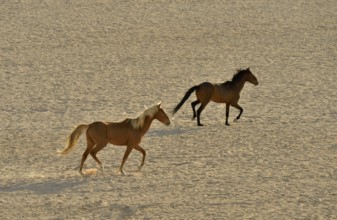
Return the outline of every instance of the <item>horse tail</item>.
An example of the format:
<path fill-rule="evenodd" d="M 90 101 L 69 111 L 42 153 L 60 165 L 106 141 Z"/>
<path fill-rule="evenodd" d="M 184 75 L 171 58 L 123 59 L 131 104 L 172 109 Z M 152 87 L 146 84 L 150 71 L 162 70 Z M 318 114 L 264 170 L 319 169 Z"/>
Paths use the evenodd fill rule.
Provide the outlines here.
<path fill-rule="evenodd" d="M 88 129 L 89 125 L 85 124 L 79 124 L 68 137 L 67 139 L 67 143 L 65 147 L 63 149 L 59 150 L 58 151 L 59 154 L 64 155 L 68 154 L 75 146 L 80 136 Z"/>
<path fill-rule="evenodd" d="M 195 86 L 194 86 L 189 89 L 185 94 L 185 95 L 182 99 L 173 110 L 173 114 L 175 114 L 182 106 L 185 102 L 195 90 L 199 88 L 199 85 Z"/>

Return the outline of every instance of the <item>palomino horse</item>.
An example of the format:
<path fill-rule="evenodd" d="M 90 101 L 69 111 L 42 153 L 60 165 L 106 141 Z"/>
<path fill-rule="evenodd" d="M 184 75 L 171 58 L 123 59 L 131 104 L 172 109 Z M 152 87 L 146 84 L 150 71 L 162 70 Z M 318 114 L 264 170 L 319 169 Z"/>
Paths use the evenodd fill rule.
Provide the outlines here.
<path fill-rule="evenodd" d="M 144 165 L 146 153 L 144 149 L 138 145 L 140 144 L 142 138 L 150 127 L 153 120 L 156 119 L 169 126 L 170 121 L 167 115 L 161 107 L 161 102 L 145 110 L 139 117 L 132 119 L 128 118 L 121 122 L 102 122 L 98 121 L 90 124 L 81 124 L 76 127 L 73 132 L 69 135 L 66 147 L 58 152 L 63 155 L 64 155 L 69 153 L 75 146 L 80 136 L 86 131 L 87 148 L 83 154 L 80 166 L 80 173 L 83 175 L 82 168 L 89 153 L 103 170 L 103 165 L 96 155 L 102 149 L 109 143 L 114 145 L 123 146 L 127 146 L 119 171 L 126 176 L 126 174 L 123 170 L 123 166 L 132 150 L 134 149 L 142 153 L 143 157 L 139 169 Z"/>
<path fill-rule="evenodd" d="M 173 115 L 177 112 L 194 91 L 196 91 L 197 100 L 191 103 L 192 108 L 193 112 L 193 119 L 197 118 L 197 122 L 198 126 L 204 126 L 200 122 L 200 115 L 203 110 L 206 106 L 211 100 L 217 103 L 226 103 L 226 125 L 229 125 L 228 120 L 229 115 L 229 111 L 230 105 L 240 110 L 240 112 L 236 119 L 237 120 L 239 119 L 243 111 L 243 109 L 238 103 L 240 97 L 240 93 L 246 81 L 258 86 L 258 81 L 256 77 L 252 73 L 249 68 L 246 69 L 239 69 L 233 76 L 232 80 L 219 84 L 213 84 L 209 82 L 204 82 L 198 85 L 192 87 L 188 90 L 183 98 L 173 110 Z M 201 105 L 197 111 L 195 111 L 195 106 L 201 103 Z"/>

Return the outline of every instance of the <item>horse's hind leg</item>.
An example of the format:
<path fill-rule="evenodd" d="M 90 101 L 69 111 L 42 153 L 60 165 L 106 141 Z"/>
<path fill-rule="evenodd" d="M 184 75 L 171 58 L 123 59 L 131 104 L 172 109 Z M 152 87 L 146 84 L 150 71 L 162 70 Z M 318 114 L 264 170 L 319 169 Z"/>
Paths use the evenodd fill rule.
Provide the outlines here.
<path fill-rule="evenodd" d="M 200 118 L 201 113 L 209 102 L 209 101 L 206 102 L 201 104 L 201 105 L 197 111 L 197 125 L 200 126 L 204 126 L 202 123 L 201 125 Z"/>
<path fill-rule="evenodd" d="M 225 123 L 228 127 L 230 124 L 228 122 L 229 114 L 230 104 L 227 104 L 226 102 L 226 123 Z"/>
<path fill-rule="evenodd" d="M 200 115 L 204 108 L 205 108 L 212 98 L 214 91 L 214 87 L 211 83 L 207 82 L 201 84 L 200 85 L 196 92 L 196 96 L 199 101 L 200 99 L 201 105 L 197 111 L 197 125 L 199 126 L 203 126 L 200 121 Z"/>
<path fill-rule="evenodd" d="M 100 162 L 96 156 L 96 153 L 99 152 L 95 150 L 97 149 L 101 149 L 105 147 L 107 145 L 99 144 L 95 144 L 95 143 L 90 136 L 87 135 L 87 147 L 84 153 L 83 153 L 79 171 L 82 176 L 83 174 L 83 167 L 84 163 L 87 158 L 88 154 L 90 154 L 95 160 L 99 165 L 101 169 L 102 168 L 103 169 L 102 163 Z"/>
<path fill-rule="evenodd" d="M 97 163 L 102 171 L 103 172 L 104 167 L 101 161 L 97 158 L 96 154 L 101 150 L 108 144 L 106 143 L 99 143 L 101 144 L 96 144 L 95 148 L 90 152 L 90 154 Z"/>
<path fill-rule="evenodd" d="M 82 171 L 84 163 L 87 158 L 88 154 L 91 153 L 91 152 L 93 149 L 95 145 L 95 144 L 91 139 L 87 137 L 87 147 L 85 151 L 82 156 L 80 167 L 80 170 L 79 171 L 82 176 L 83 174 L 83 172 Z"/>
<path fill-rule="evenodd" d="M 196 113 L 195 106 L 199 104 L 200 102 L 201 101 L 197 99 L 197 100 L 191 103 L 191 105 L 193 112 L 193 116 L 192 120 L 194 120 L 196 118 L 197 114 Z"/>

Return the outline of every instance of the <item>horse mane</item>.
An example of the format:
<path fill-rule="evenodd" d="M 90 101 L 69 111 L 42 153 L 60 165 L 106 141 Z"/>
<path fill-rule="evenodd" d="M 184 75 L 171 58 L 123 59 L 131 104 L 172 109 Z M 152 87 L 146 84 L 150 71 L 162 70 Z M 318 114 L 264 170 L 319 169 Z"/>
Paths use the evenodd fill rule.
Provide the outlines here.
<path fill-rule="evenodd" d="M 230 85 L 235 83 L 241 80 L 244 75 L 245 75 L 246 71 L 246 69 L 237 69 L 237 71 L 235 74 L 234 73 L 231 81 L 225 81 L 224 84 L 226 85 Z"/>
<path fill-rule="evenodd" d="M 246 71 L 246 69 L 237 69 L 237 71 L 233 76 L 231 81 L 234 82 L 240 81 L 243 76 L 245 75 Z"/>
<path fill-rule="evenodd" d="M 158 105 L 155 105 L 145 110 L 141 115 L 136 118 L 130 119 L 131 126 L 135 129 L 139 129 L 143 127 L 145 122 L 146 117 L 153 117 L 159 110 Z"/>

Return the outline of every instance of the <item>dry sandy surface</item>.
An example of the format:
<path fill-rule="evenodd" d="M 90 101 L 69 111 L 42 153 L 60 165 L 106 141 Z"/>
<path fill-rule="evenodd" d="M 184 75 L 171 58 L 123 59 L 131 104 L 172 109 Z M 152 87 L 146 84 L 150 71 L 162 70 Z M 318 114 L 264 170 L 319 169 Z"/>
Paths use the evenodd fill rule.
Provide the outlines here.
<path fill-rule="evenodd" d="M 238 1 L 55 1 L 3 0 L 0 4 L 0 130 L 0 219 L 279 219 L 337 219 L 337 91 L 336 87 L 337 25 L 337 5 L 335 0 L 278 1 L 260 0 Z M 76 149 L 65 157 L 59 157 L 56 151 L 64 146 L 67 136 L 76 125 L 100 120 L 119 121 L 127 117 L 137 117 L 144 109 L 144 105 L 150 106 L 163 100 L 163 108 L 170 114 L 172 124 L 167 127 L 156 120 L 141 143 L 148 153 L 146 164 L 140 172 L 136 170 L 142 156 L 137 151 L 132 152 L 125 166 L 128 176 L 119 175 L 118 170 L 125 148 L 108 145 L 98 156 L 105 165 L 105 173 L 81 177 L 78 172 L 79 162 L 86 145 L 84 135 L 80 140 Z M 232 122 L 238 111 L 231 108 L 230 115 L 231 126 L 225 126 L 225 105 L 210 103 L 202 114 L 203 127 L 197 127 L 195 121 L 191 121 L 192 112 L 190 108 L 191 97 L 174 117 L 170 113 L 189 87 L 205 81 L 222 82 L 230 79 L 237 68 L 249 66 L 260 82 L 258 86 L 247 83 L 242 91 L 240 102 L 244 109 L 243 117 L 236 123 Z M 86 169 L 97 167 L 93 159 L 88 157 Z"/>

